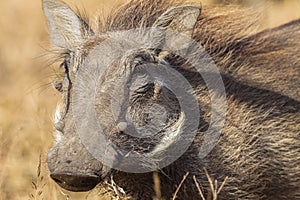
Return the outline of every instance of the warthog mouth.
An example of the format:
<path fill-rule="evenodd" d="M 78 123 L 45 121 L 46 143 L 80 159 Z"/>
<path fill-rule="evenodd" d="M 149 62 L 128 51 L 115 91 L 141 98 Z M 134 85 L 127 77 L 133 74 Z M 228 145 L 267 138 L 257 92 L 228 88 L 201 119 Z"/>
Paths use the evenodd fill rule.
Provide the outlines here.
<path fill-rule="evenodd" d="M 88 191 L 92 189 L 101 181 L 101 177 L 97 175 L 92 175 L 76 174 L 68 172 L 63 172 L 65 173 L 52 173 L 50 176 L 58 185 L 64 189 L 75 192 L 81 192 Z"/>

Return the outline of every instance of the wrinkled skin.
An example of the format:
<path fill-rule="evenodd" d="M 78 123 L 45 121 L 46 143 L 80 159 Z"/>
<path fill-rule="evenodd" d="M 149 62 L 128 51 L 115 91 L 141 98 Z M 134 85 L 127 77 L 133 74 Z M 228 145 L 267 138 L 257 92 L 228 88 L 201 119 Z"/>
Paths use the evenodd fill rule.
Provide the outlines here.
<path fill-rule="evenodd" d="M 144 14 L 148 16 L 146 25 L 157 27 L 163 32 L 151 41 L 156 44 L 157 49 L 144 49 L 134 52 L 127 52 L 104 71 L 103 79 L 99 80 L 95 107 L 98 121 L 108 139 L 118 147 L 126 150 L 140 153 L 151 152 L 160 142 L 162 135 L 152 138 L 136 138 L 123 132 L 124 126 L 114 119 L 110 106 L 111 99 L 125 99 L 125 115 L 130 115 L 135 124 L 142 125 L 149 123 L 149 116 L 160 116 L 159 111 L 148 109 L 157 104 L 166 110 L 168 120 L 166 126 L 178 129 L 189 123 L 184 120 L 180 121 L 182 115 L 176 95 L 159 83 L 147 84 L 143 85 L 143 76 L 136 78 L 129 87 L 129 94 L 124 98 L 121 87 L 129 82 L 116 82 L 121 77 L 128 79 L 123 72 L 131 68 L 136 69 L 141 64 L 161 64 L 168 67 L 173 66 L 191 83 L 197 97 L 200 114 L 198 129 L 196 137 L 185 153 L 173 163 L 159 170 L 162 196 L 169 199 L 186 172 L 190 174 L 178 194 L 178 199 L 199 199 L 198 192 L 192 178 L 194 174 L 203 187 L 205 194 L 209 193 L 208 181 L 203 171 L 204 166 L 211 176 L 219 181 L 229 177 L 225 186 L 220 194 L 218 199 L 300 199 L 300 55 L 300 21 L 296 20 L 280 27 L 255 34 L 242 36 L 243 24 L 239 14 L 245 12 L 235 8 L 233 13 L 226 15 L 226 8 L 200 8 L 196 6 L 180 6 L 176 4 L 159 3 L 155 6 L 148 2 L 142 5 L 137 1 L 133 1 L 116 13 L 106 29 L 110 31 L 139 27 L 141 19 L 137 17 L 131 27 L 133 13 L 137 16 Z M 64 105 L 56 111 L 55 123 L 57 142 L 49 152 L 47 160 L 51 176 L 62 188 L 72 191 L 89 191 L 112 174 L 116 184 L 134 199 L 151 199 L 155 195 L 153 187 L 152 173 L 137 174 L 119 171 L 107 166 L 92 156 L 83 144 L 77 132 L 72 105 L 74 96 L 74 88 L 81 69 L 85 70 L 87 57 L 109 36 L 110 32 L 95 33 L 83 19 L 72 11 L 66 4 L 55 0 L 43 0 L 43 7 L 49 26 L 51 42 L 64 51 L 65 59 L 62 66 L 65 67 L 65 75 L 62 82 L 56 84 L 56 88 L 62 93 Z M 164 45 L 165 29 L 172 29 L 190 35 L 206 49 L 216 64 L 221 74 L 226 92 L 226 103 L 228 107 L 226 114 L 226 121 L 217 144 L 205 158 L 199 158 L 198 154 L 203 138 L 203 133 L 208 130 L 211 114 L 210 93 L 202 77 L 181 58 L 165 51 L 159 51 Z M 118 83 L 121 90 L 112 96 L 111 88 Z M 224 18 L 214 18 L 213 14 L 219 11 L 221 14 L 225 10 Z M 171 129 L 161 134 L 172 135 Z M 221 95 L 216 91 L 212 91 L 214 95 Z M 222 30 L 227 25 L 229 30 Z M 147 8 L 149 12 L 142 10 Z"/>

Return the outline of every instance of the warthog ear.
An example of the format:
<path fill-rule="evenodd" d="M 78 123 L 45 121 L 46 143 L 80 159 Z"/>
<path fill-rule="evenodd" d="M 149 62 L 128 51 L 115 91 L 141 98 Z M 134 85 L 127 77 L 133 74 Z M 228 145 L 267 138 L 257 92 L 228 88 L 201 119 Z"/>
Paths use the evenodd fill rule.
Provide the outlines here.
<path fill-rule="evenodd" d="M 55 0 L 43 0 L 43 7 L 44 13 L 47 19 L 48 24 L 50 33 L 50 37 L 53 44 L 59 47 L 70 49 L 72 49 L 74 46 L 82 41 L 87 33 L 91 31 L 87 23 L 80 17 L 70 8 L 65 3 Z"/>
<path fill-rule="evenodd" d="M 168 36 L 166 32 L 167 30 L 174 31 L 173 36 L 177 35 L 176 32 L 178 32 L 184 34 L 188 36 L 192 36 L 193 30 L 199 16 L 201 12 L 201 7 L 200 7 L 188 5 L 184 6 L 181 6 L 173 7 L 164 12 L 154 23 L 152 27 L 154 28 L 155 33 L 152 33 L 152 38 L 153 42 L 157 44 L 158 47 L 162 47 L 164 44 L 166 39 L 170 40 L 172 38 L 167 38 Z"/>

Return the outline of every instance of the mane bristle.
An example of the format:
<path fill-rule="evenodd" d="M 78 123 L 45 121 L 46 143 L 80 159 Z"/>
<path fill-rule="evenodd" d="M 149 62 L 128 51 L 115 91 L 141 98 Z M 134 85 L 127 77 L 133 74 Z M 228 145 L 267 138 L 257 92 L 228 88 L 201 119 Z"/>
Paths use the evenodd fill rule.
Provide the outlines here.
<path fill-rule="evenodd" d="M 112 31 L 125 30 L 142 27 L 148 27 L 152 25 L 157 18 L 159 16 L 169 8 L 178 5 L 185 4 L 180 0 L 174 0 L 166 1 L 160 0 L 148 1 L 136 0 L 132 0 L 117 9 L 110 14 L 106 19 L 104 23 L 99 25 L 103 27 L 98 28 L 102 31 Z"/>

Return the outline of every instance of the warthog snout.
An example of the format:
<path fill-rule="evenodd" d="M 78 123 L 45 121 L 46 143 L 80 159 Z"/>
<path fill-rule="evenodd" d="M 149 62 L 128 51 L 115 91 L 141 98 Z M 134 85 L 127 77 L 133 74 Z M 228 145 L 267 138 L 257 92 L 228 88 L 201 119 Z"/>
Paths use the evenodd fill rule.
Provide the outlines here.
<path fill-rule="evenodd" d="M 92 157 L 82 144 L 78 142 L 78 138 L 74 137 L 67 140 L 58 142 L 48 153 L 47 161 L 50 172 L 50 176 L 58 185 L 67 190 L 79 192 L 91 190 L 93 188 L 107 175 L 108 171 L 99 161 Z"/>

